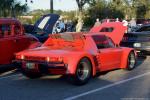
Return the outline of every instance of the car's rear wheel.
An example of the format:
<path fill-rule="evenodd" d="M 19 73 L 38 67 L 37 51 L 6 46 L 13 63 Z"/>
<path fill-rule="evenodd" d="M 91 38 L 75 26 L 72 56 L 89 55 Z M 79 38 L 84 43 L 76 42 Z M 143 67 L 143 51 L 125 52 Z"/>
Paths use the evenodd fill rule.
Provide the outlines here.
<path fill-rule="evenodd" d="M 82 58 L 84 59 L 81 59 L 77 66 L 77 67 L 76 71 L 74 75 L 69 75 L 68 79 L 69 79 L 70 82 L 76 85 L 83 85 L 87 83 L 91 77 L 92 73 L 92 67 L 90 61 L 86 58 Z"/>
<path fill-rule="evenodd" d="M 41 78 L 39 77 L 43 76 L 38 72 L 32 72 L 26 71 L 22 69 L 23 70 L 21 70 L 23 75 L 31 79 Z"/>
<path fill-rule="evenodd" d="M 135 68 L 136 61 L 136 57 L 134 52 L 132 51 L 131 51 L 128 56 L 127 63 L 127 70 L 131 70 Z"/>

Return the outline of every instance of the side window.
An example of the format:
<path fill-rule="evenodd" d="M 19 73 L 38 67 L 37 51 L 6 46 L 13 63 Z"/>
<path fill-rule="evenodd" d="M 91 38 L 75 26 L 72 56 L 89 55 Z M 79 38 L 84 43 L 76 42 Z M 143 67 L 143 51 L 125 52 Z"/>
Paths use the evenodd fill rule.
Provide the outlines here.
<path fill-rule="evenodd" d="M 92 36 L 92 37 L 98 49 L 110 48 L 109 42 L 106 36 L 102 35 L 96 35 Z"/>
<path fill-rule="evenodd" d="M 104 27 L 99 31 L 102 32 L 113 32 L 114 28 L 112 27 Z"/>
<path fill-rule="evenodd" d="M 19 25 L 14 25 L 14 34 L 17 35 L 21 33 L 21 29 Z"/>
<path fill-rule="evenodd" d="M 115 45 L 111 38 L 108 38 L 109 47 L 114 48 L 115 46 Z"/>
<path fill-rule="evenodd" d="M 2 25 L 0 25 L 0 38 L 4 36 L 4 33 L 2 31 Z"/>
<path fill-rule="evenodd" d="M 7 36 L 11 35 L 11 25 L 3 24 L 4 25 L 0 25 L 0 35 L 3 36 Z"/>

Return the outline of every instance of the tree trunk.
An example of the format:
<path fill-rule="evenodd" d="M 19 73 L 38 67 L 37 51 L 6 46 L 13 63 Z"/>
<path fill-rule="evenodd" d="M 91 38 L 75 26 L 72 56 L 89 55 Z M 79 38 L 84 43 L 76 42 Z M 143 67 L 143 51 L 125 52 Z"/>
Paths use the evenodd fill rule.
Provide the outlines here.
<path fill-rule="evenodd" d="M 76 32 L 81 32 L 81 31 L 83 27 L 83 23 L 84 25 L 83 20 L 83 12 L 81 11 L 79 11 L 78 22 L 76 26 Z"/>
<path fill-rule="evenodd" d="M 50 0 L 50 13 L 53 13 L 53 0 Z"/>
<path fill-rule="evenodd" d="M 84 2 L 79 0 L 76 0 L 78 7 L 79 14 L 78 15 L 78 22 L 76 26 L 76 32 L 81 32 L 83 25 L 83 7 L 86 2 L 85 3 L 86 0 Z"/>

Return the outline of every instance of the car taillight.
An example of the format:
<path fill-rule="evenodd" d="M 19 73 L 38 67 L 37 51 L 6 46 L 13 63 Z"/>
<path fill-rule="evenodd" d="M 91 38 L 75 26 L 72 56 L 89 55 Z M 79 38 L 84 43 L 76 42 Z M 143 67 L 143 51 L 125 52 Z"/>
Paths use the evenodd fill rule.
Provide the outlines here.
<path fill-rule="evenodd" d="M 46 60 L 48 62 L 50 62 L 50 57 L 47 57 Z"/>
<path fill-rule="evenodd" d="M 25 56 L 23 55 L 16 55 L 16 59 L 20 59 L 24 60 Z"/>
<path fill-rule="evenodd" d="M 47 57 L 46 60 L 48 62 L 63 62 L 63 58 L 61 57 Z"/>
<path fill-rule="evenodd" d="M 25 58 L 24 55 L 21 55 L 21 59 L 23 60 Z"/>
<path fill-rule="evenodd" d="M 21 59 L 21 55 L 16 55 L 16 59 Z"/>

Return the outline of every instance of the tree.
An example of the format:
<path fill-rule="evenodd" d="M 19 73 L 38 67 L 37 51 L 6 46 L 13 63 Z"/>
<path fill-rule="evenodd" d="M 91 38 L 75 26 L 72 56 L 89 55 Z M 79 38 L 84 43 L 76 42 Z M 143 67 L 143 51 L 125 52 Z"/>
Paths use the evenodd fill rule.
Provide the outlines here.
<path fill-rule="evenodd" d="M 78 17 L 78 21 L 77 25 L 80 25 L 78 26 L 82 27 L 83 23 L 83 9 L 85 4 L 87 3 L 91 6 L 93 6 L 96 2 L 97 1 L 99 0 L 76 0 L 78 6 L 78 10 L 79 14 Z M 79 28 L 81 29 L 83 28 Z"/>
<path fill-rule="evenodd" d="M 115 6 L 118 10 L 119 7 L 120 9 L 124 14 L 125 16 L 129 16 L 129 18 L 133 18 L 131 17 L 138 18 L 150 18 L 147 16 L 150 16 L 150 1 L 148 0 L 113 0 L 113 3 L 117 5 Z M 118 5 L 118 2 L 122 2 L 120 3 Z"/>
<path fill-rule="evenodd" d="M 115 5 L 111 4 L 115 2 L 109 2 L 105 0 L 97 0 L 95 4 L 96 5 L 92 5 L 89 7 L 88 8 L 86 12 L 85 25 L 88 26 L 93 27 L 90 25 L 94 25 L 96 19 L 99 18 L 100 20 L 108 18 L 112 19 L 117 18 L 122 18 L 124 17 L 124 13 L 120 10 L 118 10 L 120 9 L 113 6 Z"/>
<path fill-rule="evenodd" d="M 1 10 L 0 11 L 0 17 L 15 17 L 22 14 L 28 10 L 28 8 L 26 4 L 22 5 L 20 4 L 22 3 L 15 1 L 17 0 L 2 0 L 4 1 L 0 3 L 0 9 L 3 9 Z"/>

